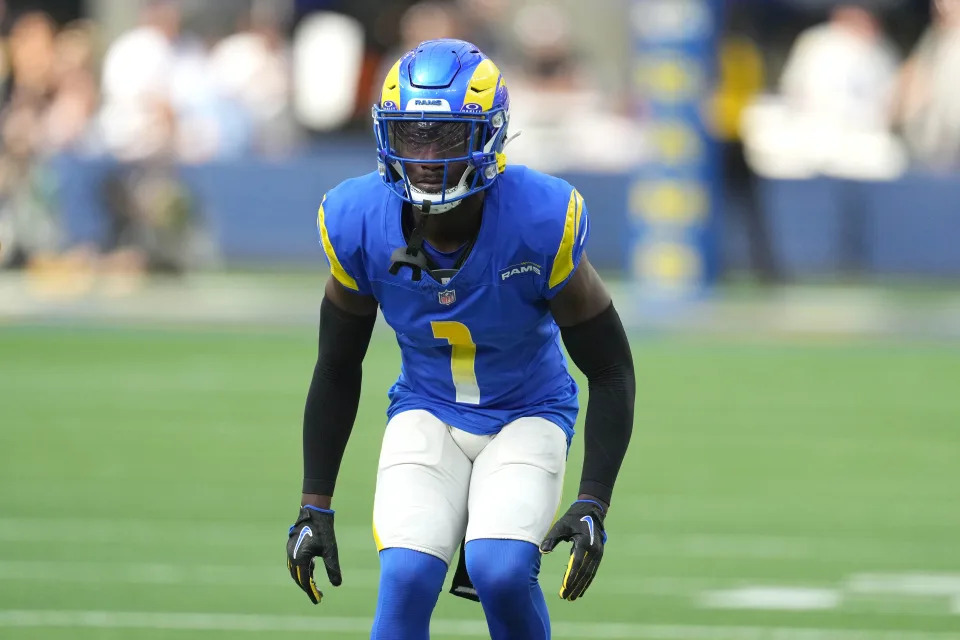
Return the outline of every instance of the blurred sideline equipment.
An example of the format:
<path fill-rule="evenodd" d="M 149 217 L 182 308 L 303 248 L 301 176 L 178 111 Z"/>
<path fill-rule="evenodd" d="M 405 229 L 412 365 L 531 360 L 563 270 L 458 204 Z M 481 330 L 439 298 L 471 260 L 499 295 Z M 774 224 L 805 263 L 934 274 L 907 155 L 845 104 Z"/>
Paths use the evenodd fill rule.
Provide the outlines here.
<path fill-rule="evenodd" d="M 608 292 L 584 254 L 590 218 L 580 193 L 563 180 L 506 162 L 504 151 L 510 119 L 508 89 L 497 65 L 467 41 L 444 39 L 423 42 L 400 59 L 388 73 L 373 113 L 379 171 L 343 183 L 326 194 L 317 215 L 320 240 L 331 269 L 321 308 L 318 358 L 305 407 L 303 506 L 329 511 L 341 460 L 358 410 L 363 360 L 379 308 L 396 332 L 404 367 L 392 389 L 374 502 L 374 537 L 380 556 L 380 588 L 372 638 L 424 637 L 449 564 L 462 548 L 453 593 L 481 601 L 492 638 L 548 639 L 549 614 L 538 581 L 541 556 L 562 541 L 574 542 L 560 595 L 569 600 L 580 598 L 596 572 L 603 545 L 603 518 L 631 435 L 635 386 L 630 346 Z M 562 354 L 561 341 L 590 384 L 585 431 L 585 456 L 578 500 L 550 531 L 561 496 L 566 457 L 578 411 L 578 391 Z M 303 575 L 314 553 L 330 550 L 309 546 L 298 551 L 288 543 L 288 566 L 301 567 L 296 581 L 316 603 L 320 595 Z M 289 540 L 302 538 L 310 520 L 302 517 L 290 530 Z"/>

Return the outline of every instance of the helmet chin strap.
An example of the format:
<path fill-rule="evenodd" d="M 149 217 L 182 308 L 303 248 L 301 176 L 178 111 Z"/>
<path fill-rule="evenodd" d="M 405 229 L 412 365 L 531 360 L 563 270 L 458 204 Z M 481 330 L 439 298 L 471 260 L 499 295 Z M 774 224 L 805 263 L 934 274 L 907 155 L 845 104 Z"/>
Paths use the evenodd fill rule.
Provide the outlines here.
<path fill-rule="evenodd" d="M 473 248 L 475 238 L 469 242 L 452 269 L 440 269 L 430 258 L 423 249 L 423 229 L 424 216 L 447 212 L 461 204 L 465 198 L 460 198 L 452 202 L 436 204 L 428 197 L 436 196 L 422 191 L 409 184 L 409 190 L 413 206 L 419 209 L 423 215 L 416 223 L 410 233 L 407 246 L 395 249 L 391 257 L 391 265 L 388 271 L 395 276 L 403 266 L 411 268 L 413 281 L 421 281 L 422 274 L 426 272 L 441 284 L 445 284 L 459 269 Z M 451 190 L 449 195 L 454 197 L 467 192 L 466 182 L 474 168 L 469 166 L 465 171 L 457 187 Z M 419 197 L 420 201 L 415 200 Z"/>
<path fill-rule="evenodd" d="M 456 187 L 443 194 L 434 194 L 420 190 L 411 183 L 409 187 L 410 200 L 426 215 L 440 214 L 451 210 L 459 205 L 463 200 L 462 196 L 466 194 L 468 190 L 466 184 L 474 168 L 468 166 Z M 458 199 L 449 202 L 440 203 L 436 202 L 445 196 Z"/>
<path fill-rule="evenodd" d="M 440 204 L 436 204 L 427 197 L 435 194 L 423 194 L 425 197 L 420 201 L 415 200 L 416 194 L 413 194 L 413 204 L 423 215 L 432 215 L 444 213 L 449 211 L 461 204 L 463 198 L 451 202 Z"/>
<path fill-rule="evenodd" d="M 423 249 L 423 216 L 414 225 L 409 235 L 407 246 L 395 249 L 391 257 L 391 265 L 388 271 L 393 275 L 397 275 L 402 267 L 410 267 L 413 281 L 420 281 L 425 271 L 442 285 L 446 284 L 461 267 L 472 250 L 477 238 L 472 239 L 466 246 L 452 269 L 439 269 Z M 469 191 L 466 185 L 469 178 L 476 167 L 467 166 L 457 186 L 443 194 L 431 194 L 416 188 L 413 184 L 406 180 L 408 192 L 412 205 L 420 210 L 424 216 L 444 213 L 458 206 L 464 200 L 463 196 Z M 457 199 L 451 202 L 437 204 L 431 199 L 438 196 L 442 197 L 449 196 Z M 496 143 L 496 136 L 484 146 L 484 152 L 489 153 Z M 392 165 L 399 175 L 404 176 L 402 163 L 397 162 Z M 500 145 L 500 153 L 508 143 L 519 135 L 519 131 Z"/>
<path fill-rule="evenodd" d="M 451 269 L 440 268 L 423 249 L 424 238 L 423 233 L 424 217 L 420 216 L 409 233 L 407 246 L 395 249 L 391 256 L 391 265 L 388 272 L 392 275 L 397 275 L 402 267 L 409 267 L 411 271 L 412 281 L 420 281 L 424 272 L 431 276 L 439 285 L 446 285 L 462 266 L 471 252 L 476 241 L 476 236 L 465 245 L 458 258 Z M 431 201 L 427 200 L 424 204 L 423 213 L 428 214 L 431 208 Z"/>

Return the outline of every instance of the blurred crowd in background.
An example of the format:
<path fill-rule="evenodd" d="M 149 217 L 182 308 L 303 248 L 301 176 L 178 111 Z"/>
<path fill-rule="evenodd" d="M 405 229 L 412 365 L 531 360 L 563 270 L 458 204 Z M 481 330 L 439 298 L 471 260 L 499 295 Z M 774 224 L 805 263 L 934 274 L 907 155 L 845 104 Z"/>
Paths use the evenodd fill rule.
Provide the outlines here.
<path fill-rule="evenodd" d="M 454 37 L 472 40 L 500 64 L 511 90 L 513 123 L 523 133 L 508 149 L 510 160 L 546 170 L 624 171 L 645 158 L 643 100 L 630 81 L 625 0 L 592 3 L 491 0 L 215 0 L 110 0 L 26 2 L 2 1 L 0 144 L 0 263 L 19 267 L 57 256 L 72 268 L 95 261 L 105 269 L 179 271 L 216 262 L 216 249 L 205 233 L 195 195 L 176 176 L 176 166 L 248 157 L 279 158 L 310 154 L 316 141 L 369 131 L 369 111 L 387 69 L 404 52 L 425 38 Z M 871 179 L 892 178 L 913 166 L 948 172 L 960 164 L 960 0 L 862 0 L 855 2 L 730 0 L 721 33 L 715 88 L 707 105 L 713 133 L 721 144 L 728 187 L 748 189 L 753 176 L 796 177 L 825 174 Z M 118 161 L 102 186 L 108 230 L 99 246 L 69 247 L 58 219 L 56 180 L 47 160 L 63 152 Z"/>
<path fill-rule="evenodd" d="M 783 29 L 766 30 L 770 17 L 753 2 L 733 2 L 721 53 L 721 90 L 728 93 L 727 131 L 743 134 L 752 168 L 766 175 L 778 177 L 803 177 L 820 174 L 879 179 L 895 177 L 912 165 L 937 170 L 954 170 L 960 165 L 960 85 L 955 81 L 960 70 L 960 3 L 956 0 L 933 0 L 921 3 L 861 0 L 829 3 L 819 12 L 811 12 L 806 18 L 825 16 L 825 20 L 805 25 L 785 39 Z"/>

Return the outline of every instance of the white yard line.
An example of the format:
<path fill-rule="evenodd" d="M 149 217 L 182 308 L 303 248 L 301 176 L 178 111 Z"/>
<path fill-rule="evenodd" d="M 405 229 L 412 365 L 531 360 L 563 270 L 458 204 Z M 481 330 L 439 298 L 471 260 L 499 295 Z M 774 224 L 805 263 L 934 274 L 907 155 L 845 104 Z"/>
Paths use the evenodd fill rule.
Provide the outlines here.
<path fill-rule="evenodd" d="M 849 577 L 845 586 L 849 592 L 864 594 L 887 594 L 911 596 L 954 596 L 960 598 L 960 574 L 952 573 L 916 573 L 857 574 Z"/>
<path fill-rule="evenodd" d="M 37 610 L 0 610 L 0 628 L 64 628 L 169 629 L 199 631 L 312 632 L 317 631 L 364 634 L 369 632 L 371 621 L 361 617 L 292 616 L 214 613 L 76 611 Z M 739 627 L 618 623 L 574 623 L 556 622 L 553 626 L 553 637 L 564 638 L 675 640 L 960 640 L 960 634 L 916 631 L 774 627 Z M 485 624 L 479 620 L 462 620 L 441 619 L 432 621 L 431 628 L 434 633 L 457 637 L 490 637 Z"/>
<path fill-rule="evenodd" d="M 838 589 L 801 587 L 797 586 L 776 586 L 767 584 L 718 589 L 708 589 L 694 595 L 694 604 L 701 609 L 720 609 L 754 611 L 797 612 L 836 611 L 852 615 L 878 617 L 910 615 L 928 617 L 948 617 L 960 614 L 960 596 L 944 597 L 922 596 L 900 593 L 870 594 L 868 598 Z"/>
<path fill-rule="evenodd" d="M 705 591 L 698 598 L 699 604 L 702 608 L 748 610 L 799 611 L 817 611 L 834 610 L 841 606 L 844 596 L 838 589 L 828 589 L 788 586 L 770 586 L 754 585 L 728 589 Z"/>

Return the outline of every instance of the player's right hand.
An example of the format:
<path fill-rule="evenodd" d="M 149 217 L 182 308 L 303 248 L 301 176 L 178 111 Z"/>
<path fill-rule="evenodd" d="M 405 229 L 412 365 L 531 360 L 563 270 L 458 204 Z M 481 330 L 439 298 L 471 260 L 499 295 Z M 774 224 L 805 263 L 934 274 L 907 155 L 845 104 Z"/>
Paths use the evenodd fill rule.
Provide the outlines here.
<path fill-rule="evenodd" d="M 338 587 L 342 582 L 342 578 L 334 529 L 334 511 L 308 505 L 301 507 L 296 523 L 290 527 L 287 544 L 287 565 L 292 578 L 307 595 L 314 604 L 318 604 L 324 595 L 316 586 L 314 578 L 315 557 L 322 557 L 330 584 Z"/>

